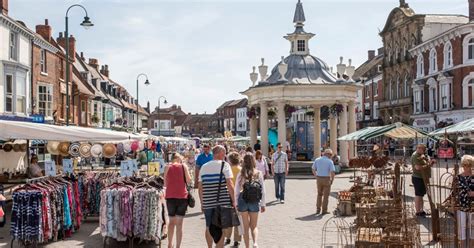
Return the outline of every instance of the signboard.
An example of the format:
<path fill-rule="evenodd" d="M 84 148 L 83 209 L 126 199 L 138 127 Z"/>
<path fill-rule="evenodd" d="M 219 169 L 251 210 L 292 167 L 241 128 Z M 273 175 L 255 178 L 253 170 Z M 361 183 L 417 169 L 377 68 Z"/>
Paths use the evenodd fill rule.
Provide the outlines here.
<path fill-rule="evenodd" d="M 45 120 L 44 115 L 40 114 L 34 114 L 30 116 L 32 118 L 32 122 L 35 123 L 45 123 Z"/>
<path fill-rule="evenodd" d="M 107 110 L 106 113 L 106 121 L 114 121 L 113 118 L 113 110 Z"/>
<path fill-rule="evenodd" d="M 132 160 L 123 160 L 125 161 L 121 161 L 120 175 L 126 177 L 131 177 L 133 174 L 133 164 Z"/>
<path fill-rule="evenodd" d="M 438 158 L 446 159 L 450 159 L 454 158 L 454 149 L 451 147 L 447 148 L 439 148 L 438 151 Z"/>
<path fill-rule="evenodd" d="M 72 159 L 63 159 L 62 162 L 63 172 L 66 174 L 70 173 L 71 175 L 73 172 L 73 163 Z"/>
<path fill-rule="evenodd" d="M 160 174 L 160 163 L 158 162 L 149 162 L 148 165 L 148 175 L 159 176 Z"/>
<path fill-rule="evenodd" d="M 44 162 L 45 168 L 45 175 L 48 176 L 55 176 L 56 174 L 56 166 L 54 161 L 46 161 Z"/>

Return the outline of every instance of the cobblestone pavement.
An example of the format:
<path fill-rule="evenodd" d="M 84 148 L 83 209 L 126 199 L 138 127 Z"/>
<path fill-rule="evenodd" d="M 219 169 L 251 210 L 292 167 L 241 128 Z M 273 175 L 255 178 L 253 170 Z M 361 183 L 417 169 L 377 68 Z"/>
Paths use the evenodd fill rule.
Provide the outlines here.
<path fill-rule="evenodd" d="M 321 247 L 323 240 L 323 227 L 326 221 L 331 218 L 332 214 L 321 216 L 315 215 L 315 179 L 288 179 L 286 183 L 286 204 L 280 204 L 275 201 L 273 180 L 266 180 L 267 194 L 267 212 L 260 215 L 259 226 L 259 246 L 263 248 L 292 248 Z M 79 247 L 103 247 L 103 239 L 99 232 L 98 224 L 98 220 L 87 219 L 80 230 L 67 240 L 51 243 L 43 246 L 50 248 Z M 196 205 L 196 208 L 190 210 L 184 222 L 184 233 L 183 248 L 200 247 L 207 247 L 203 234 L 205 229 L 203 215 L 199 212 L 200 207 Z M 336 207 L 337 202 L 336 195 L 338 191 L 348 189 L 351 185 L 348 177 L 353 174 L 347 172 L 340 175 L 338 175 L 332 187 L 329 203 L 329 209 L 332 210 Z M 0 240 L 0 247 L 10 247 L 8 230 L 10 225 L 8 223 L 5 227 L 0 229 L 0 237 L 6 237 Z M 124 247 L 129 247 L 127 243 L 118 243 L 114 241 L 109 241 L 107 247 L 115 248 Z M 153 244 L 139 244 L 136 242 L 133 247 L 158 247 Z M 330 232 L 327 236 L 333 239 L 337 237 L 337 232 Z M 408 194 L 412 194 L 413 188 L 407 187 Z M 162 247 L 166 247 L 168 241 L 164 241 Z M 348 218 L 347 221 L 351 222 L 353 218 Z M 16 243 L 13 247 L 19 247 Z"/>

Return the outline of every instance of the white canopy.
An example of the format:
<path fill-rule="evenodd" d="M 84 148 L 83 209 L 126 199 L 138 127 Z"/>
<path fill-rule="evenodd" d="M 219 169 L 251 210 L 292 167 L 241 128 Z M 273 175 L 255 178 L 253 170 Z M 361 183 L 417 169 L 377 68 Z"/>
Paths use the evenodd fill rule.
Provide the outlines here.
<path fill-rule="evenodd" d="M 62 141 L 91 141 L 89 142 L 108 141 L 135 139 L 140 139 L 140 136 L 133 134 L 108 130 L 71 126 L 58 126 L 54 125 L 25 122 L 9 121 L 0 120 L 0 140 L 18 139 L 31 140 L 39 139 L 39 140 Z"/>

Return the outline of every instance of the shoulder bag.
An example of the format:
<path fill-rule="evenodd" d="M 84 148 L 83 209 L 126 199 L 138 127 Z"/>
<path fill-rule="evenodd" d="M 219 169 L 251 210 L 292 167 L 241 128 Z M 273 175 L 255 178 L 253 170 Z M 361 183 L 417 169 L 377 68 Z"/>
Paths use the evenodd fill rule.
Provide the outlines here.
<path fill-rule="evenodd" d="M 231 200 L 231 206 L 224 206 L 218 205 L 215 210 L 212 217 L 212 224 L 224 229 L 240 225 L 239 219 L 236 210 L 232 205 L 232 197 Z M 219 184 L 217 194 L 217 204 L 220 204 L 220 196 L 221 184 L 223 173 L 222 173 L 225 163 L 223 160 L 220 171 Z"/>
<path fill-rule="evenodd" d="M 183 175 L 183 177 L 186 189 L 188 194 L 187 199 L 188 205 L 190 208 L 194 208 L 195 206 L 195 199 L 192 194 L 191 191 L 192 188 L 189 185 L 186 180 L 185 173 L 184 165 L 182 165 Z"/>

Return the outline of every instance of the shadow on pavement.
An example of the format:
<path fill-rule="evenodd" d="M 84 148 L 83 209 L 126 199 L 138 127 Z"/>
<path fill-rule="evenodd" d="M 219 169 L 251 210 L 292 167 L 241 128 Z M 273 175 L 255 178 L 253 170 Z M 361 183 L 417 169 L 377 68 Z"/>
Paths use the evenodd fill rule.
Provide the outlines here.
<path fill-rule="evenodd" d="M 270 206 L 280 205 L 280 202 L 277 200 L 273 200 L 275 201 L 268 202 L 266 205 L 267 207 Z"/>
<path fill-rule="evenodd" d="M 295 218 L 296 220 L 305 221 L 313 221 L 320 220 L 322 219 L 324 215 L 321 215 L 311 214 L 309 215 Z"/>

